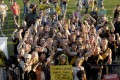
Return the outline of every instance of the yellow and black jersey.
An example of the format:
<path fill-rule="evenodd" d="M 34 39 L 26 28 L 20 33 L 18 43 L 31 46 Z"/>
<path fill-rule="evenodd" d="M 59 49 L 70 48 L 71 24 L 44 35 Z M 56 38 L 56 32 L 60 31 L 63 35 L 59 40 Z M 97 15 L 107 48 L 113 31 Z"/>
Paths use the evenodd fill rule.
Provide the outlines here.
<path fill-rule="evenodd" d="M 105 50 L 101 50 L 101 53 L 100 53 L 103 59 L 103 63 L 107 63 L 109 58 L 109 54 L 111 54 L 111 50 L 112 49 L 108 48 Z"/>

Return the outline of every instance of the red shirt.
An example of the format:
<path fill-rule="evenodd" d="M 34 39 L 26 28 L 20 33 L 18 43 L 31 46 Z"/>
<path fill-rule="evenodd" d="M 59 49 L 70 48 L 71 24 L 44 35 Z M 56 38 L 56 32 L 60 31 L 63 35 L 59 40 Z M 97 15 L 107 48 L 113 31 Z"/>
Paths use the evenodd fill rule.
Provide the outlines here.
<path fill-rule="evenodd" d="M 13 14 L 14 15 L 19 15 L 20 13 L 20 8 L 18 4 L 13 4 L 11 7 Z"/>

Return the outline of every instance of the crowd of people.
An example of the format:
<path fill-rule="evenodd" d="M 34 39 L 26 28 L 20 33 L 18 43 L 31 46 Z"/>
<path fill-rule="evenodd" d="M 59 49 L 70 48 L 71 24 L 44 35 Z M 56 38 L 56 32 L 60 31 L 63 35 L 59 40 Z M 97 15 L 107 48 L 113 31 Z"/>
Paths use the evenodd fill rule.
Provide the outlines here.
<path fill-rule="evenodd" d="M 67 14 L 67 5 L 69 1 L 70 0 L 39 0 L 38 3 L 32 2 L 29 1 L 31 0 L 23 0 L 24 8 L 24 14 L 23 12 L 24 19 L 20 26 L 20 4 L 15 1 L 13 3 L 11 7 L 12 13 L 13 11 L 14 21 L 14 25 L 16 28 L 14 32 L 12 34 L 11 38 L 14 43 L 14 55 L 9 57 L 9 60 L 7 60 L 6 65 L 9 66 L 7 69 L 8 80 L 49 80 L 51 79 L 50 70 L 50 66 L 53 65 L 72 65 L 73 67 L 72 72 L 73 70 L 73 80 L 99 80 L 103 79 L 106 74 L 112 73 L 112 67 L 108 68 L 108 66 L 95 66 L 98 65 L 109 65 L 114 63 L 119 55 L 120 47 L 120 35 L 119 37 L 120 31 L 120 19 L 119 15 L 120 9 L 120 5 L 117 5 L 113 11 L 113 19 L 109 19 L 108 15 L 103 3 L 104 0 L 75 0 L 77 1 L 70 6 L 76 5 L 76 9 L 72 10 L 72 14 Z"/>

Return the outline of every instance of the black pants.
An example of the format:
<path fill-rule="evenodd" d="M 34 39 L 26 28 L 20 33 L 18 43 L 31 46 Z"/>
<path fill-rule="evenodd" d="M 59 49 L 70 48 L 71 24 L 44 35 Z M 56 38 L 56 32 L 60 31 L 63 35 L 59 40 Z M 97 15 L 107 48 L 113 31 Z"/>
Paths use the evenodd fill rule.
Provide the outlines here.
<path fill-rule="evenodd" d="M 30 70 L 30 74 L 29 72 L 31 79 L 32 80 L 36 80 L 36 76 L 35 72 L 31 71 Z"/>
<path fill-rule="evenodd" d="M 92 68 L 91 70 L 91 74 L 92 80 L 101 80 L 102 71 L 101 73 L 102 70 L 100 69 L 96 69 Z"/>

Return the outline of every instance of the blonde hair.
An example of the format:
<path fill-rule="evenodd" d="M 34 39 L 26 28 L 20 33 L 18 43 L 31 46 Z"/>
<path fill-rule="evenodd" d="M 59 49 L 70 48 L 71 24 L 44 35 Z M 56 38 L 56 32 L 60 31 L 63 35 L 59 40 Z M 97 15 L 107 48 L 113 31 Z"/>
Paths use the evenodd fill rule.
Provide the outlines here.
<path fill-rule="evenodd" d="M 33 64 L 37 63 L 38 61 L 38 57 L 39 59 L 38 54 L 38 52 L 34 51 L 32 52 L 32 56 L 31 60 Z"/>
<path fill-rule="evenodd" d="M 81 66 L 84 60 L 80 58 L 77 58 L 75 62 L 75 63 L 79 63 Z"/>

